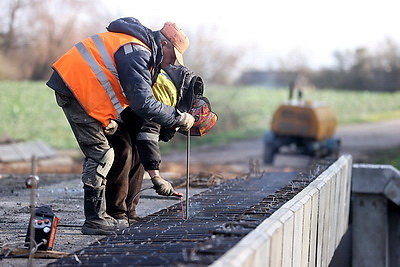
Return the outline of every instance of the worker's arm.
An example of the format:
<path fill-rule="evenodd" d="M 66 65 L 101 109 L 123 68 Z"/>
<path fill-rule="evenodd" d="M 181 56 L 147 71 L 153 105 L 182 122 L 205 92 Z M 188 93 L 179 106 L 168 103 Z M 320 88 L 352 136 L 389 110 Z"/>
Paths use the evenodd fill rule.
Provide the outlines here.
<path fill-rule="evenodd" d="M 159 170 L 160 165 L 161 161 L 161 154 L 159 146 L 159 139 L 160 125 L 149 121 L 145 121 L 139 132 L 136 137 L 137 142 L 136 143 L 140 159 L 145 171 L 154 170 Z"/>
<path fill-rule="evenodd" d="M 127 54 L 122 46 L 115 54 L 115 60 L 120 80 L 121 85 L 128 101 L 129 105 L 135 113 L 144 118 L 155 122 L 164 126 L 172 126 L 178 123 L 180 115 L 175 108 L 164 104 L 158 101 L 153 97 L 152 90 L 152 85 L 151 74 L 149 70 L 150 66 L 150 61 L 151 55 L 150 51 L 139 45 L 132 45 L 132 51 Z"/>
<path fill-rule="evenodd" d="M 194 122 L 194 118 L 189 113 L 181 113 L 173 107 L 164 104 L 156 100 L 153 95 L 151 86 L 152 86 L 151 74 L 149 70 L 151 54 L 148 50 L 139 45 L 132 45 L 132 51 L 126 54 L 124 47 L 122 47 L 115 53 L 115 61 L 116 63 L 121 85 L 128 101 L 129 105 L 136 114 L 143 118 L 157 123 L 163 126 L 172 127 L 179 127 L 185 131 L 191 128 Z"/>
<path fill-rule="evenodd" d="M 176 130 L 171 128 L 163 127 L 161 127 L 159 136 L 159 140 L 165 142 L 169 142 L 174 136 L 176 132 Z"/>

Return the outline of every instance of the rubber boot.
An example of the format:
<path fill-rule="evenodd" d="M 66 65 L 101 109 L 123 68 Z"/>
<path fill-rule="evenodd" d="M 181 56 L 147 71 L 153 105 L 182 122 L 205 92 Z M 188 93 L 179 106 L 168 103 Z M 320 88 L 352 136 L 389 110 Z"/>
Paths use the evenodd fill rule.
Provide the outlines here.
<path fill-rule="evenodd" d="M 106 213 L 105 188 L 104 186 L 98 189 L 92 188 L 84 188 L 84 207 L 85 221 L 83 226 L 81 230 L 82 233 L 88 235 L 108 235 L 113 233 L 118 230 L 118 225 L 117 221 Z"/>

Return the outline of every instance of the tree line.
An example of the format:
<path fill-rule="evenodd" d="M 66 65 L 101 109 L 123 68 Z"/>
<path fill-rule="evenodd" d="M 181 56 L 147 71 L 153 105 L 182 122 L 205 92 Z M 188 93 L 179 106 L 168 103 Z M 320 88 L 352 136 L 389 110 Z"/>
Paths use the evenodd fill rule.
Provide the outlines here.
<path fill-rule="evenodd" d="M 311 79 L 317 88 L 332 88 L 358 90 L 383 91 L 391 92 L 400 90 L 400 46 L 388 37 L 380 47 L 379 51 L 373 52 L 363 46 L 352 51 L 336 51 L 334 54 L 336 64 L 330 68 L 326 68 L 316 72 L 311 72 Z"/>
<path fill-rule="evenodd" d="M 0 80 L 47 80 L 51 72 L 51 64 L 78 41 L 97 32 L 105 31 L 105 27 L 113 18 L 101 1 L 93 0 L 2 0 L 0 4 Z M 358 90 L 396 91 L 400 89 L 400 47 L 393 40 L 387 39 L 378 52 L 372 52 L 365 48 L 358 48 L 353 51 L 338 51 L 334 52 L 335 66 L 318 70 L 311 70 L 298 61 L 295 65 L 285 64 L 274 71 L 295 71 L 305 74 L 317 88 L 332 88 Z M 191 47 L 185 55 L 185 61 L 192 70 L 203 77 L 207 84 L 231 85 L 235 83 L 232 73 L 236 73 L 242 54 L 246 49 L 224 47 L 204 29 L 199 29 L 195 32 L 191 32 Z"/>
<path fill-rule="evenodd" d="M 106 7 L 103 1 L 93 0 L 1 0 L 0 4 L 0 80 L 47 80 L 51 73 L 51 65 L 63 54 L 77 42 L 98 32 L 106 31 L 106 26 L 115 18 Z M 230 69 L 234 68 L 239 56 L 227 49 L 220 48 L 213 37 L 203 29 L 198 29 L 197 32 L 191 34 L 191 49 L 185 55 L 185 60 L 193 71 L 197 73 L 210 83 L 216 83 L 225 84 L 231 82 L 229 77 Z M 209 49 L 203 49 L 206 43 Z M 151 28 L 148 24 L 144 26 Z M 221 65 L 226 67 L 220 69 Z"/>
<path fill-rule="evenodd" d="M 94 32 L 105 30 L 104 21 L 110 20 L 100 4 L 94 3 L 97 1 L 91 0 L 2 0 L 0 6 L 0 80 L 43 80 L 48 78 L 51 72 L 50 66 L 58 57 L 64 53 L 75 43 L 81 39 L 90 35 Z"/>

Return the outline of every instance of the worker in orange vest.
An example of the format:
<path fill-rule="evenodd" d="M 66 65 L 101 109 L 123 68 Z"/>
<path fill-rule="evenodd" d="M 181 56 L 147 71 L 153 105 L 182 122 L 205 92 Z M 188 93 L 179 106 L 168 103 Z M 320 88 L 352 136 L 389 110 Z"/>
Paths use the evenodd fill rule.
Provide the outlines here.
<path fill-rule="evenodd" d="M 84 207 L 85 221 L 81 230 L 83 234 L 110 234 L 119 229 L 118 220 L 107 214 L 105 198 L 106 178 L 114 161 L 114 140 L 124 143 L 124 150 L 117 153 L 130 153 L 132 163 L 130 167 L 136 179 L 140 179 L 143 173 L 139 158 L 136 151 L 134 135 L 124 123 L 124 118 L 132 116 L 123 112 L 129 107 L 137 117 L 152 121 L 166 127 L 179 128 L 184 131 L 188 131 L 194 123 L 194 118 L 188 113 L 183 113 L 173 107 L 164 104 L 153 98 L 152 87 L 161 69 L 176 62 L 183 65 L 183 54 L 189 46 L 189 40 L 182 30 L 174 23 L 166 22 L 161 30 L 153 31 L 143 25 L 135 18 L 128 17 L 118 19 L 110 23 L 106 32 L 96 34 L 78 43 L 52 65 L 54 71 L 47 84 L 50 88 L 54 89 L 57 103 L 62 108 L 85 158 L 83 165 L 82 178 L 84 193 Z M 170 183 L 159 177 L 151 180 L 160 195 L 170 195 L 174 190 Z M 119 138 L 110 138 L 119 131 Z"/>

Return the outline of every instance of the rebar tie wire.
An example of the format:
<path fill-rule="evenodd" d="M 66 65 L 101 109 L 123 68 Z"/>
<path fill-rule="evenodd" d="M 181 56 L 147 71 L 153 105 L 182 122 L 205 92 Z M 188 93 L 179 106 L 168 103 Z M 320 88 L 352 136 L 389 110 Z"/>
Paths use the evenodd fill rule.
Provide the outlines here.
<path fill-rule="evenodd" d="M 132 199 L 129 203 L 134 201 L 137 196 L 141 193 L 146 190 L 153 189 L 154 189 L 154 186 L 149 186 L 151 187 L 147 187 L 142 189 L 137 193 L 134 195 Z M 182 219 L 186 218 L 185 217 L 185 215 L 183 203 L 183 198 L 181 197 L 179 197 L 180 199 L 182 214 Z M 128 217 L 130 213 L 130 208 L 128 205 L 127 209 Z M 129 226 L 131 225 L 130 223 L 129 216 L 128 219 Z"/>

